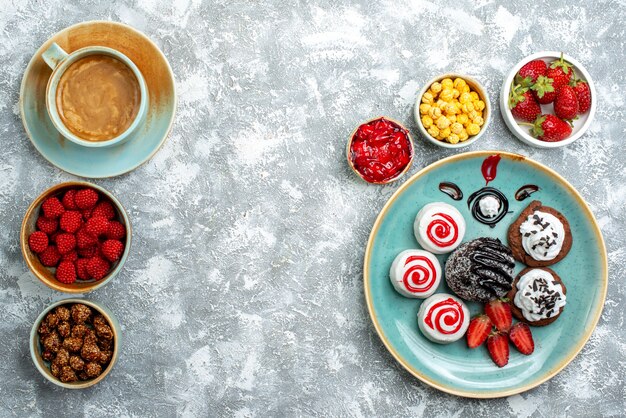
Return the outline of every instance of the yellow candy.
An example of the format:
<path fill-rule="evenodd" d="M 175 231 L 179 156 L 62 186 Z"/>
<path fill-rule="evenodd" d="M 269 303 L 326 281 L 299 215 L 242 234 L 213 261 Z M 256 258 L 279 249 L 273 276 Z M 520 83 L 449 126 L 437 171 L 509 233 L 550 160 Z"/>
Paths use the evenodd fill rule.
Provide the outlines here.
<path fill-rule="evenodd" d="M 474 108 L 479 111 L 480 111 L 484 110 L 485 106 L 485 103 L 481 100 L 479 100 L 474 102 Z"/>
<path fill-rule="evenodd" d="M 419 107 L 420 114 L 427 114 L 429 109 L 431 108 L 431 105 L 426 103 L 421 103 Z"/>
<path fill-rule="evenodd" d="M 439 129 L 434 125 L 432 125 L 428 130 L 427 132 L 433 137 L 438 137 L 440 132 L 439 133 Z"/>
<path fill-rule="evenodd" d="M 453 83 L 454 87 L 458 89 L 466 85 L 467 84 L 465 80 L 461 78 L 456 78 Z"/>
<path fill-rule="evenodd" d="M 457 120 L 457 116 L 455 115 L 448 115 L 446 116 L 448 120 L 452 123 L 455 123 Z"/>
<path fill-rule="evenodd" d="M 447 102 L 443 100 L 440 99 L 436 102 L 436 106 L 440 108 L 443 112 L 444 111 L 446 106 L 447 106 Z"/>
<path fill-rule="evenodd" d="M 470 135 L 475 135 L 479 133 L 480 129 L 479 125 L 475 124 L 476 123 L 471 123 L 467 128 L 467 133 Z"/>
<path fill-rule="evenodd" d="M 457 116 L 457 122 L 463 125 L 465 125 L 469 120 L 467 114 L 461 114 Z"/>
<path fill-rule="evenodd" d="M 432 104 L 434 100 L 434 99 L 433 95 L 429 92 L 426 92 L 422 97 L 421 101 L 423 102 L 421 103 Z"/>
<path fill-rule="evenodd" d="M 442 130 L 440 130 L 440 135 L 438 136 L 442 137 L 442 139 L 448 138 L 451 133 L 450 128 L 446 128 Z"/>
<path fill-rule="evenodd" d="M 438 82 L 435 82 L 431 85 L 430 90 L 435 93 L 439 93 L 442 89 L 442 85 Z"/>
<path fill-rule="evenodd" d="M 475 101 L 480 99 L 478 95 L 475 91 L 471 91 L 470 94 L 471 98 L 472 96 L 472 101 Z"/>
<path fill-rule="evenodd" d="M 441 81 L 442 88 L 443 86 L 444 90 L 445 88 L 452 89 L 453 87 L 453 82 L 450 78 L 446 78 Z"/>
<path fill-rule="evenodd" d="M 464 92 L 460 95 L 459 100 L 459 101 L 462 105 L 471 101 L 471 98 L 470 93 L 466 92 Z"/>
<path fill-rule="evenodd" d="M 472 102 L 467 102 L 462 105 L 462 109 L 464 113 L 468 113 L 468 114 L 475 110 L 473 105 Z"/>
<path fill-rule="evenodd" d="M 480 116 L 478 116 L 472 120 L 474 124 L 481 126 L 484 124 L 484 121 L 482 117 Z"/>
<path fill-rule="evenodd" d="M 460 141 L 462 142 L 468 139 L 468 137 L 469 137 L 467 132 L 464 128 L 459 135 L 458 133 Z"/>
<path fill-rule="evenodd" d="M 459 97 L 460 93 L 460 91 L 456 89 L 454 89 L 452 90 L 453 94 L 453 98 L 455 98 L 455 99 Z"/>
<path fill-rule="evenodd" d="M 439 98 L 447 102 L 452 100 L 453 98 L 453 94 L 452 89 L 446 88 L 444 88 L 439 95 Z"/>
<path fill-rule="evenodd" d="M 468 113 L 468 115 L 469 119 L 473 120 L 481 116 L 476 110 L 473 110 Z"/>
<path fill-rule="evenodd" d="M 430 128 L 433 124 L 433 120 L 430 116 L 426 115 L 423 115 L 421 119 L 423 125 L 426 129 Z"/>
<path fill-rule="evenodd" d="M 470 87 L 468 85 L 464 85 L 464 86 L 460 88 L 460 91 L 463 93 L 467 92 L 468 94 L 470 91 Z"/>
<path fill-rule="evenodd" d="M 437 123 L 437 127 L 441 130 L 442 129 L 448 128 L 446 127 L 450 126 L 450 121 L 444 116 L 442 116 L 438 118 L 436 122 Z"/>
<path fill-rule="evenodd" d="M 453 133 L 447 137 L 447 141 L 452 144 L 455 144 L 459 142 L 460 140 L 459 136 Z"/>
<path fill-rule="evenodd" d="M 445 113 L 448 115 L 453 115 L 457 113 L 458 113 L 458 109 L 454 103 L 447 103 L 444 109 Z"/>
<path fill-rule="evenodd" d="M 455 122 L 450 127 L 452 133 L 458 135 L 463 130 L 463 126 L 461 123 Z"/>
<path fill-rule="evenodd" d="M 434 120 L 438 119 L 441 115 L 442 113 L 440 108 L 433 106 L 428 110 L 428 115 Z"/>

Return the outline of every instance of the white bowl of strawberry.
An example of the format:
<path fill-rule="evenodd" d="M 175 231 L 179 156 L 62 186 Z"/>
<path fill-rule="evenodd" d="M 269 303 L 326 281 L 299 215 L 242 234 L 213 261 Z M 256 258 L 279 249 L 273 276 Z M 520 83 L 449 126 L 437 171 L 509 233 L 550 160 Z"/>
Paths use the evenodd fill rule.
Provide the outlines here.
<path fill-rule="evenodd" d="M 122 205 L 111 193 L 96 185 L 85 182 L 68 182 L 53 186 L 36 198 L 27 210 L 22 223 L 21 232 L 21 249 L 26 263 L 34 275 L 47 286 L 59 291 L 69 293 L 84 293 L 103 286 L 119 273 L 128 255 L 131 241 L 131 229 L 129 219 Z"/>
<path fill-rule="evenodd" d="M 514 66 L 505 79 L 500 96 L 500 109 L 506 125 L 517 138 L 530 145 L 542 148 L 556 148 L 570 144 L 582 136 L 590 126 L 596 111 L 597 96 L 592 79 L 582 64 L 567 54 L 553 51 L 544 51 L 529 56 Z"/>

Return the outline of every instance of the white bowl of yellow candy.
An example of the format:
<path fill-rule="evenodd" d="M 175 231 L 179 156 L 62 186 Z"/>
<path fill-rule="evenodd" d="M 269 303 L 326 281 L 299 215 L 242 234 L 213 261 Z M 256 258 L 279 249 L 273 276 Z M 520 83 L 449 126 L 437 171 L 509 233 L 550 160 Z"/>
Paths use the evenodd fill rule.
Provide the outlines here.
<path fill-rule="evenodd" d="M 415 121 L 422 135 L 432 143 L 442 147 L 451 148 L 465 147 L 475 142 L 482 136 L 490 122 L 491 114 L 491 107 L 489 99 L 483 86 L 471 77 L 454 73 L 449 73 L 434 78 L 427 83 L 418 94 L 414 110 Z"/>

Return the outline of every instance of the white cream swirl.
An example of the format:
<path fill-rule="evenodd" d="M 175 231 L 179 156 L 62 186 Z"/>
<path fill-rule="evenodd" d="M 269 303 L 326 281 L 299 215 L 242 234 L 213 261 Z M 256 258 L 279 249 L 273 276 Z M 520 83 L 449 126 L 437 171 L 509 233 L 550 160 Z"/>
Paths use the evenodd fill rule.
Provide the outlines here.
<path fill-rule="evenodd" d="M 561 251 L 565 236 L 564 226 L 558 218 L 551 214 L 539 211 L 534 211 L 520 226 L 520 232 L 522 236 L 522 245 L 526 253 L 531 256 L 534 260 L 541 261 L 546 261 L 555 259 Z"/>
<path fill-rule="evenodd" d="M 480 211 L 485 217 L 490 218 L 497 216 L 500 208 L 500 201 L 494 196 L 490 195 L 486 195 L 480 199 L 479 203 L 479 207 Z"/>
<path fill-rule="evenodd" d="M 548 271 L 541 269 L 532 269 L 522 276 L 517 283 L 517 293 L 515 294 L 514 303 L 522 312 L 525 319 L 529 321 L 534 322 L 550 318 L 557 315 L 562 307 L 566 305 L 566 297 L 561 286 Z"/>

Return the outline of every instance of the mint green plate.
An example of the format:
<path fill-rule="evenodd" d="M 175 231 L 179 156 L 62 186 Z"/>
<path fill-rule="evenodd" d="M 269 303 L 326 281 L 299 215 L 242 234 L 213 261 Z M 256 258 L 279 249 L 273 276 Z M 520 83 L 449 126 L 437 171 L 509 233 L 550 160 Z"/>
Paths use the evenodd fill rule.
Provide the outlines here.
<path fill-rule="evenodd" d="M 37 50 L 26 68 L 21 85 L 19 106 L 23 123 L 27 134 L 36 150 L 52 164 L 65 171 L 75 175 L 90 178 L 100 178 L 121 175 L 134 169 L 151 158 L 165 142 L 172 125 L 176 108 L 175 82 L 172 71 L 166 58 L 156 45 L 142 33 L 122 23 L 103 21 L 90 21 L 77 24 L 64 29 L 51 37 Z M 141 72 L 145 80 L 149 94 L 149 104 L 145 121 L 124 144 L 97 148 L 81 146 L 66 139 L 57 131 L 49 117 L 46 107 L 46 87 L 52 71 L 43 60 L 41 55 L 54 41 L 68 53 L 84 47 L 95 46 L 105 46 L 119 51 L 131 59 Z"/>
<path fill-rule="evenodd" d="M 383 343 L 399 363 L 420 380 L 438 389 L 455 395 L 478 398 L 492 398 L 520 393 L 547 381 L 567 365 L 583 347 L 599 320 L 606 295 L 608 278 L 607 257 L 603 239 L 593 215 L 579 193 L 564 179 L 550 169 L 523 156 L 499 151 L 478 151 L 453 156 L 439 161 L 425 168 L 406 181 L 386 203 L 375 222 L 366 248 L 364 264 L 364 283 L 366 300 L 372 321 Z M 534 198 L 562 212 L 571 224 L 573 244 L 569 255 L 551 268 L 557 272 L 567 286 L 567 305 L 558 320 L 548 326 L 532 328 L 536 348 L 531 356 L 523 356 L 512 347 L 509 364 L 501 369 L 492 362 L 485 346 L 470 350 L 463 339 L 449 345 L 438 345 L 427 340 L 419 331 L 416 318 L 421 301 L 401 297 L 393 288 L 388 277 L 390 265 L 397 254 L 405 249 L 420 248 L 413 234 L 413 223 L 418 210 L 428 202 L 441 201 L 454 205 L 464 215 L 467 225 L 464 242 L 482 236 L 498 237 L 505 245 L 508 227 Z M 480 169 L 485 158 L 498 153 L 502 158 L 498 166 L 496 179 L 488 184 L 503 192 L 509 201 L 509 213 L 493 228 L 477 222 L 468 211 L 467 196 L 486 185 Z M 441 181 L 450 181 L 459 185 L 465 197 L 460 201 L 455 201 L 438 190 Z M 515 192 L 526 183 L 538 185 L 541 189 L 523 202 L 515 201 Z M 482 310 L 481 304 L 467 303 L 472 315 Z M 443 279 L 437 292 L 450 292 Z M 524 267 L 518 262 L 515 273 Z M 438 258 L 443 263 L 448 255 L 443 255 Z"/>

